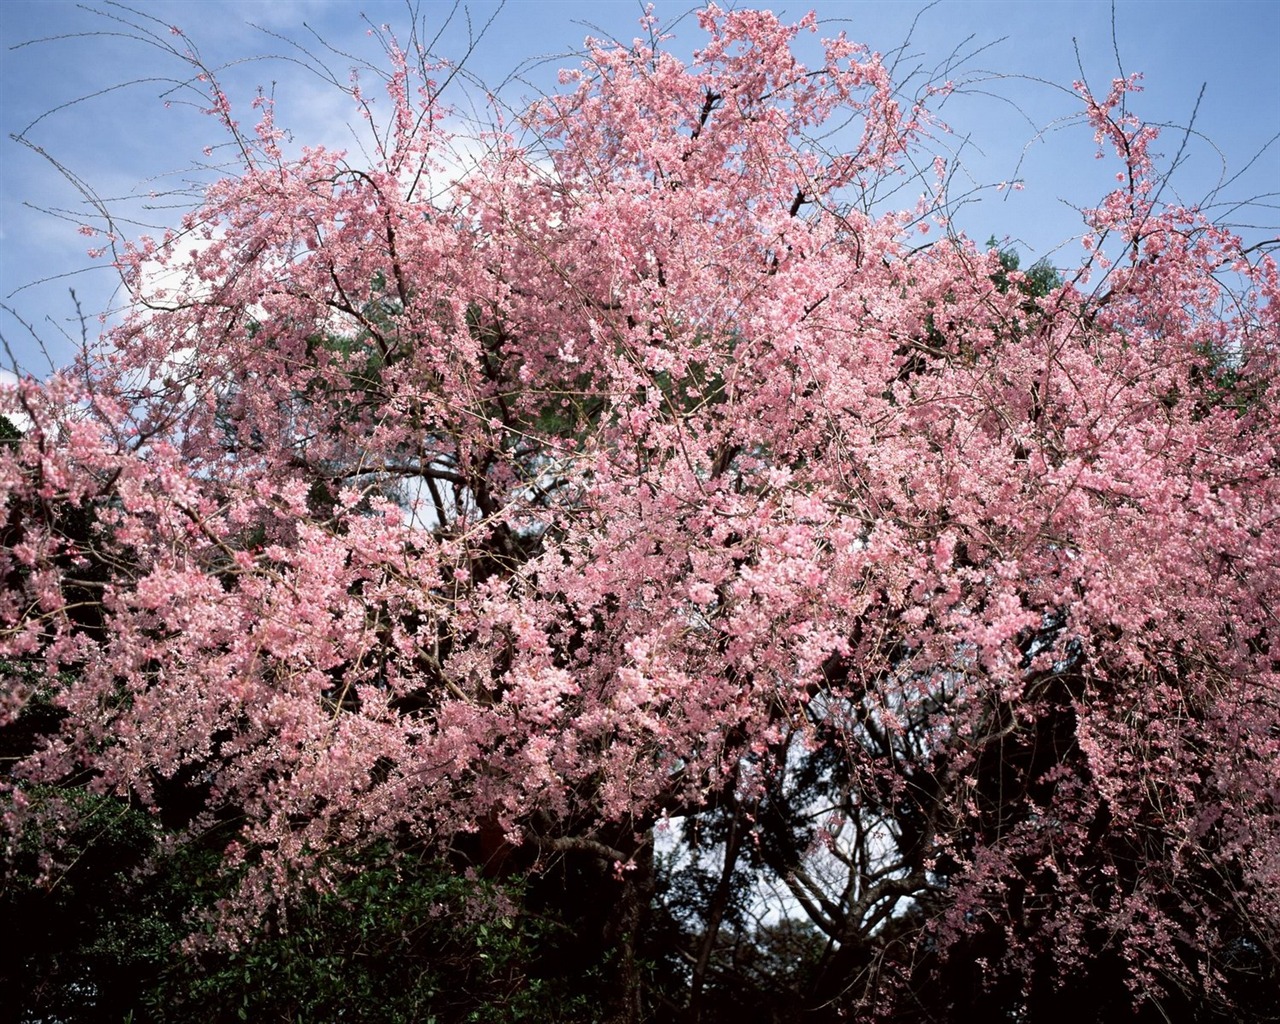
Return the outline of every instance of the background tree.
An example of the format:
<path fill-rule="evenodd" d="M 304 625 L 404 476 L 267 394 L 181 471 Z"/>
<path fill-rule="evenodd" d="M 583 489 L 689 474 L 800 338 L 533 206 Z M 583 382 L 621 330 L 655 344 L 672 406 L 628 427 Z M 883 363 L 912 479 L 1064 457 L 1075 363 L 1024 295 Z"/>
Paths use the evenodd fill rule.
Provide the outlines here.
<path fill-rule="evenodd" d="M 903 212 L 872 203 L 886 181 L 920 182 L 912 155 L 931 125 L 928 94 L 905 106 L 879 57 L 839 36 L 806 68 L 790 48 L 814 23 L 710 6 L 698 15 L 706 40 L 687 66 L 651 40 L 602 45 L 516 128 L 490 136 L 486 158 L 432 198 L 447 137 L 431 59 L 390 47 L 391 115 L 366 166 L 319 148 L 286 160 L 270 102 L 253 134 L 242 133 L 213 80 L 210 104 L 244 157 L 177 231 L 114 250 L 136 310 L 69 373 L 3 391 L 32 427 L 0 456 L 6 499 L 3 622 L 7 726 L 26 736 L 6 779 L 10 835 L 38 826 L 48 786 L 130 802 L 191 841 L 218 836 L 218 872 L 235 895 L 216 904 L 218 938 L 241 942 L 311 885 L 341 894 L 351 872 L 419 850 L 497 878 L 530 877 L 523 904 L 579 934 L 559 947 L 607 972 L 612 1017 L 725 1015 L 743 984 L 763 1014 L 934 1019 L 970 1007 L 1025 1020 L 1082 991 L 1092 1017 L 1260 1012 L 1280 926 L 1274 604 L 1280 585 L 1276 411 L 1260 397 L 1276 372 L 1276 266 L 1191 209 L 1161 204 L 1150 129 L 1126 110 L 1131 81 L 1080 96 L 1100 142 L 1118 156 L 1121 186 L 1089 213 L 1088 260 L 1056 279 L 956 236 L 915 244 L 946 208 L 938 191 Z M 655 829 L 674 820 L 691 860 L 673 871 L 654 858 Z M 750 917 L 761 883 L 783 896 L 776 917 Z M 155 264 L 183 278 L 160 289 L 148 280 Z"/>

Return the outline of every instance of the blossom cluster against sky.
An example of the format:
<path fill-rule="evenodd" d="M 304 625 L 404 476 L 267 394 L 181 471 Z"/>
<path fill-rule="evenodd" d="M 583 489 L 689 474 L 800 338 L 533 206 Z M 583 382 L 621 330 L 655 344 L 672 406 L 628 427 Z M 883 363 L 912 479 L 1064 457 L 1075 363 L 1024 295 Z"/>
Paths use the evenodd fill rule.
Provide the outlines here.
<path fill-rule="evenodd" d="M 426 0 L 411 7 L 401 0 L 257 2 L 242 0 L 139 0 L 131 5 L 11 0 L 0 7 L 0 304 L 0 328 L 15 360 L 0 351 L 2 363 L 41 375 L 73 355 L 82 334 L 73 288 L 90 338 L 100 329 L 95 314 L 120 306 L 111 269 L 88 258 L 79 224 L 101 222 L 85 204 L 88 194 L 105 201 L 126 234 L 161 231 L 194 205 L 201 184 L 216 175 L 219 129 L 173 89 L 187 69 L 138 31 L 178 28 L 215 70 L 245 125 L 256 119 L 248 106 L 258 87 L 274 92 L 280 121 L 298 145 L 319 143 L 356 150 L 360 143 L 352 102 L 317 70 L 344 84 L 353 64 L 379 61 L 378 31 L 384 24 L 404 40 L 415 10 L 421 35 L 440 56 L 464 62 L 464 74 L 449 86 L 460 130 L 494 117 L 481 85 L 496 91 L 508 114 L 556 87 L 559 68 L 576 66 L 585 35 L 629 41 L 639 33 L 640 4 L 629 0 Z M 1144 72 L 1146 90 L 1133 107 L 1147 121 L 1169 124 L 1160 147 L 1164 166 L 1181 161 L 1164 200 L 1215 204 L 1217 216 L 1261 237 L 1277 233 L 1279 197 L 1235 205 L 1280 190 L 1280 140 L 1280 93 L 1274 55 L 1280 50 L 1280 4 L 1274 0 L 1076 0 L 1072 2 L 944 0 L 934 4 L 864 0 L 813 0 L 773 8 L 796 20 L 813 7 L 827 36 L 841 31 L 896 59 L 908 94 L 928 81 L 957 83 L 939 112 L 952 131 L 939 144 L 958 169 L 950 187 L 956 227 L 980 241 L 994 235 L 1018 246 L 1026 262 L 1067 252 L 1081 227 L 1079 210 L 1111 187 L 1111 163 L 1091 164 L 1092 141 L 1069 85 L 1083 75 L 1097 91 L 1119 73 Z M 701 36 L 683 0 L 655 6 L 677 54 L 689 51 Z M 1194 133 L 1182 144 L 1194 111 Z"/>

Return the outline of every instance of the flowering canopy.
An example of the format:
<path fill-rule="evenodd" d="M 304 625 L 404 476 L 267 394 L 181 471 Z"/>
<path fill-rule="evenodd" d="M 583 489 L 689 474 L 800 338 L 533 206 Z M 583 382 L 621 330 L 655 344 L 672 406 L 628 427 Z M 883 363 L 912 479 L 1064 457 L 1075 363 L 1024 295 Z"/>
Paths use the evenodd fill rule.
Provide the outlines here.
<path fill-rule="evenodd" d="M 7 722 L 48 701 L 59 717 L 9 771 L 10 826 L 20 820 L 29 784 L 74 778 L 151 805 L 176 783 L 199 795 L 197 830 L 231 808 L 245 821 L 227 870 L 248 869 L 238 911 L 251 911 L 341 850 L 389 839 L 437 844 L 477 830 L 538 851 L 595 849 L 630 867 L 660 820 L 735 801 L 760 837 L 800 756 L 821 751 L 844 793 L 800 859 L 759 854 L 837 944 L 918 910 L 933 950 L 983 931 L 1005 936 L 999 972 L 1024 977 L 1048 950 L 1063 978 L 1108 934 L 1121 946 L 1134 991 L 1218 985 L 1213 949 L 1280 942 L 1280 706 L 1275 611 L 1280 595 L 1280 432 L 1267 389 L 1278 352 L 1276 267 L 1191 209 L 1161 205 L 1150 130 L 1122 109 L 1132 80 L 1082 98 L 1099 142 L 1119 157 L 1122 183 L 1088 215 L 1088 260 L 1041 295 L 986 249 L 952 236 L 919 248 L 917 226 L 941 219 L 931 202 L 888 212 L 868 200 L 881 182 L 912 178 L 914 144 L 932 125 L 925 104 L 904 107 L 879 57 L 841 37 L 825 41 L 814 68 L 792 56 L 793 37 L 816 26 L 709 7 L 698 16 L 707 41 L 686 66 L 654 43 L 591 47 L 587 60 L 522 125 L 539 149 L 496 131 L 476 165 L 440 190 L 448 133 L 429 68 L 393 51 L 392 116 L 369 166 L 320 148 L 286 160 L 268 104 L 254 136 L 240 135 L 219 92 L 213 107 L 244 148 L 242 172 L 216 184 L 179 230 L 117 250 L 134 311 L 71 371 L 4 390 L 31 429 L 0 451 L 5 514 L 0 632 Z M 846 867 L 834 892 L 800 863 L 821 854 Z"/>

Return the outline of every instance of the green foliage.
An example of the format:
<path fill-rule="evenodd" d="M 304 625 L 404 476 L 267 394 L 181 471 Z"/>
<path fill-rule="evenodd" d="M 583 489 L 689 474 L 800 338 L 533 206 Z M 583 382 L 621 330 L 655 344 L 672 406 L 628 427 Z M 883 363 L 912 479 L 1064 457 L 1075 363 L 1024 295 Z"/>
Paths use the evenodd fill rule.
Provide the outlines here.
<path fill-rule="evenodd" d="M 720 405 L 726 398 L 726 383 L 721 373 L 708 370 L 704 363 L 692 361 L 687 364 L 684 375 L 674 375 L 668 371 L 661 371 L 654 374 L 654 382 L 661 391 L 665 408 L 675 413 L 686 414 L 706 406 Z"/>
<path fill-rule="evenodd" d="M 235 1020 L 346 1021 L 386 1024 L 571 1020 L 575 1015 L 575 1000 L 558 980 L 539 978 L 529 970 L 536 959 L 534 948 L 552 926 L 520 915 L 500 887 L 457 875 L 441 864 L 373 863 L 326 894 L 313 894 L 294 903 L 274 930 L 242 950 L 207 952 L 182 958 L 144 995 L 146 1021 L 231 1021 Z"/>
<path fill-rule="evenodd" d="M 1196 397 L 1200 409 L 1205 415 L 1217 408 L 1229 409 L 1239 416 L 1264 401 L 1270 381 L 1267 374 L 1245 374 L 1242 355 L 1205 344 L 1198 347 L 1196 353 L 1200 361 L 1192 370 L 1191 382 L 1201 388 Z"/>
<path fill-rule="evenodd" d="M 0 445 L 13 445 L 22 438 L 23 434 L 12 422 L 8 417 L 0 414 Z"/>
<path fill-rule="evenodd" d="M 193 920 L 230 894 L 233 883 L 220 869 L 229 827 L 210 832 L 203 841 L 165 852 L 164 832 L 156 818 L 120 800 L 73 788 L 26 791 L 23 795 L 36 809 L 0 886 L 0 913 L 23 941 L 5 961 L 0 1000 L 22 1022 L 57 1021 L 69 1024 L 126 1020 L 133 1022 L 346 1021 L 384 1024 L 489 1022 L 592 1021 L 591 987 L 575 974 L 543 976 L 539 951 L 554 946 L 564 929 L 549 917 L 521 912 L 519 882 L 502 885 L 458 873 L 446 864 L 372 854 L 354 856 L 333 892 L 303 894 L 281 910 L 270 929 L 235 951 L 189 942 Z"/>
<path fill-rule="evenodd" d="M 1016 287 L 1030 299 L 1042 298 L 1063 285 L 1061 277 L 1053 266 L 1044 260 L 1039 260 L 1024 274 Z M 997 249 L 1001 268 L 991 279 L 1001 293 L 1007 293 L 1012 283 L 1010 275 L 1019 271 L 1021 259 L 1017 251 L 1010 248 L 1001 248 L 999 242 L 993 236 L 987 240 L 987 249 Z"/>
<path fill-rule="evenodd" d="M 146 815 L 114 799 L 94 795 L 85 790 L 44 788 L 21 793 L 32 809 L 26 827 L 15 837 L 13 853 L 0 884 L 0 914 L 23 940 L 5 959 L 0 988 L 0 1003 L 16 1009 L 19 1020 L 91 1021 L 116 1018 L 129 1007 L 118 991 L 123 979 L 153 976 L 160 968 L 166 947 L 178 937 L 167 914 L 156 914 L 164 887 L 141 884 L 140 870 L 157 837 L 157 824 Z"/>

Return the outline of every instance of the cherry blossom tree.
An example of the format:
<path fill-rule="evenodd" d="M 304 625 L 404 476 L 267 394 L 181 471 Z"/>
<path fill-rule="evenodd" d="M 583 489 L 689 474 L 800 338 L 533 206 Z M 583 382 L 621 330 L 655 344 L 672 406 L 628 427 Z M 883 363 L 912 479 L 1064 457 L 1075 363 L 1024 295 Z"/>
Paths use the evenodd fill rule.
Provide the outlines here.
<path fill-rule="evenodd" d="M 816 21 L 706 7 L 693 60 L 680 62 L 652 35 L 627 47 L 596 42 L 556 95 L 482 137 L 483 158 L 451 172 L 442 64 L 392 45 L 388 116 L 368 163 L 319 147 L 287 159 L 269 101 L 246 132 L 211 77 L 209 109 L 237 145 L 242 165 L 165 237 L 102 241 L 135 301 L 128 317 L 67 372 L 3 388 L 4 410 L 29 426 L 0 449 L 5 516 L 0 617 L 4 723 L 17 752 L 5 772 L 6 827 L 15 836 L 33 812 L 35 787 L 71 782 L 167 814 L 182 836 L 237 823 L 221 862 L 236 891 L 219 909 L 223 940 L 234 943 L 301 885 L 331 886 L 357 850 L 423 850 L 546 879 L 593 864 L 589 897 L 606 908 L 621 1021 L 656 1012 L 643 977 L 645 935 L 664 934 L 678 959 L 676 1011 L 698 1021 L 752 968 L 729 950 L 735 935 L 813 956 L 800 996 L 817 1008 L 911 1019 L 970 1005 L 1028 1020 L 1085 978 L 1095 984 L 1093 1014 L 1199 1012 L 1240 1002 L 1280 957 L 1280 667 L 1273 644 L 1280 587 L 1280 430 L 1268 394 L 1279 350 L 1276 264 L 1192 209 L 1163 202 L 1152 129 L 1129 111 L 1136 78 L 1079 97 L 1119 183 L 1086 217 L 1086 260 L 1050 280 L 948 231 L 942 163 L 918 173 L 942 84 L 906 101 L 879 56 L 839 35 L 809 67 L 792 50 Z M 685 871 L 655 869 L 654 834 L 681 834 Z M 787 926 L 748 919 L 763 884 Z M 893 210 L 876 198 L 905 184 L 923 197 Z"/>

